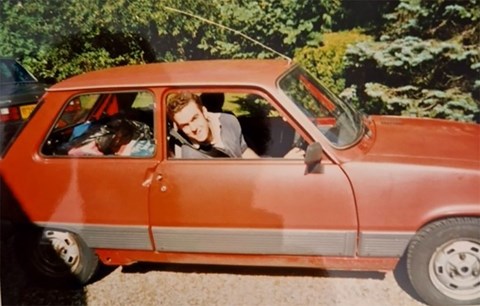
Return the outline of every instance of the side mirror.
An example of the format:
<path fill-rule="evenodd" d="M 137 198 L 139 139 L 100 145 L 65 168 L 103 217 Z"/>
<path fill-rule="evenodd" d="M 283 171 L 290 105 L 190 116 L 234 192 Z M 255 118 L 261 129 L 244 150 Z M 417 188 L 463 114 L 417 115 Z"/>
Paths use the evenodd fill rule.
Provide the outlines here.
<path fill-rule="evenodd" d="M 316 142 L 314 142 L 307 147 L 305 155 L 304 162 L 306 166 L 305 174 L 314 173 L 322 173 L 322 169 L 320 163 L 323 156 L 323 149 L 320 143 Z"/>

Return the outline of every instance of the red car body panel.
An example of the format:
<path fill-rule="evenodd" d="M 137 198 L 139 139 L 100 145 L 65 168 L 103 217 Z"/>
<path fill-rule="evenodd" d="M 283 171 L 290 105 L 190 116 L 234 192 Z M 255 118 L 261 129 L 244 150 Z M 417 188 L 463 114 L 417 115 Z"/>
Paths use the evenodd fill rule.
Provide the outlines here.
<path fill-rule="evenodd" d="M 194 61 L 130 66 L 92 72 L 71 78 L 51 87 L 48 91 L 62 91 L 78 89 L 117 88 L 130 88 L 138 86 L 144 87 L 177 86 L 211 85 L 212 86 L 227 85 L 261 87 L 275 86 L 278 76 L 284 72 L 290 67 L 289 63 L 283 60 L 272 60 L 268 61 L 248 60 L 235 61 L 227 60 L 216 60 L 214 64 L 210 61 Z"/>
<path fill-rule="evenodd" d="M 473 169 L 478 169 L 479 164 L 480 140 L 480 126 L 476 125 L 442 120 L 392 117 L 374 117 L 378 136 L 374 146 L 367 156 L 375 159 L 384 157 L 387 158 L 406 158 L 410 162 L 412 158 L 416 160 L 416 164 L 434 165 L 440 163 L 454 167 L 469 167 Z M 477 146 L 469 145 L 477 142 Z"/>
<path fill-rule="evenodd" d="M 480 126 L 472 124 L 465 124 L 441 120 L 372 116 L 375 123 L 375 142 L 361 160 L 344 163 L 343 167 L 352 181 L 357 201 L 361 230 L 407 230 L 415 231 L 423 225 L 443 216 L 473 215 L 478 216 L 480 193 L 480 182 L 478 176 L 480 149 Z"/>

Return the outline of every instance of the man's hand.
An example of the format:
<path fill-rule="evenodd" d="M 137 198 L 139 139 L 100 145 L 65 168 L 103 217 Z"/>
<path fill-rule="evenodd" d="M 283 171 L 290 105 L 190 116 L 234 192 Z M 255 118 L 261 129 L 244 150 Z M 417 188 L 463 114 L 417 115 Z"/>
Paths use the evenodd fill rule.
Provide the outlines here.
<path fill-rule="evenodd" d="M 253 149 L 248 148 L 243 152 L 242 157 L 242 158 L 251 159 L 261 158 L 252 150 Z"/>
<path fill-rule="evenodd" d="M 305 151 L 303 149 L 295 147 L 296 148 L 292 148 L 284 157 L 284 158 L 289 159 L 303 159 L 305 155 Z"/>

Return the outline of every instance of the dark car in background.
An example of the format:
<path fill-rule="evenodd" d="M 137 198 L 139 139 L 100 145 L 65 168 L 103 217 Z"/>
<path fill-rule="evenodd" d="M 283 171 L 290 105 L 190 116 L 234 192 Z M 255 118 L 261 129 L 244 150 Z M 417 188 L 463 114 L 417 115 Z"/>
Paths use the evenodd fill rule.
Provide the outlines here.
<path fill-rule="evenodd" d="M 35 107 L 39 99 L 45 91 L 46 85 L 40 82 L 17 61 L 15 59 L 6 57 L 0 57 L 0 152 L 2 152 L 31 113 Z"/>

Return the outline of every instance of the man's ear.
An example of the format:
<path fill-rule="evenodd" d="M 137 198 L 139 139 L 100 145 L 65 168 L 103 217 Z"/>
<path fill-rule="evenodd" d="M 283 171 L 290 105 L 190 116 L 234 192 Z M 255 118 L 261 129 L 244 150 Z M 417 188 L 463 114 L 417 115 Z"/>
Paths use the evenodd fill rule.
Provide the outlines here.
<path fill-rule="evenodd" d="M 202 112 L 204 116 L 204 117 L 208 119 L 209 117 L 207 108 L 204 106 L 202 106 Z"/>

